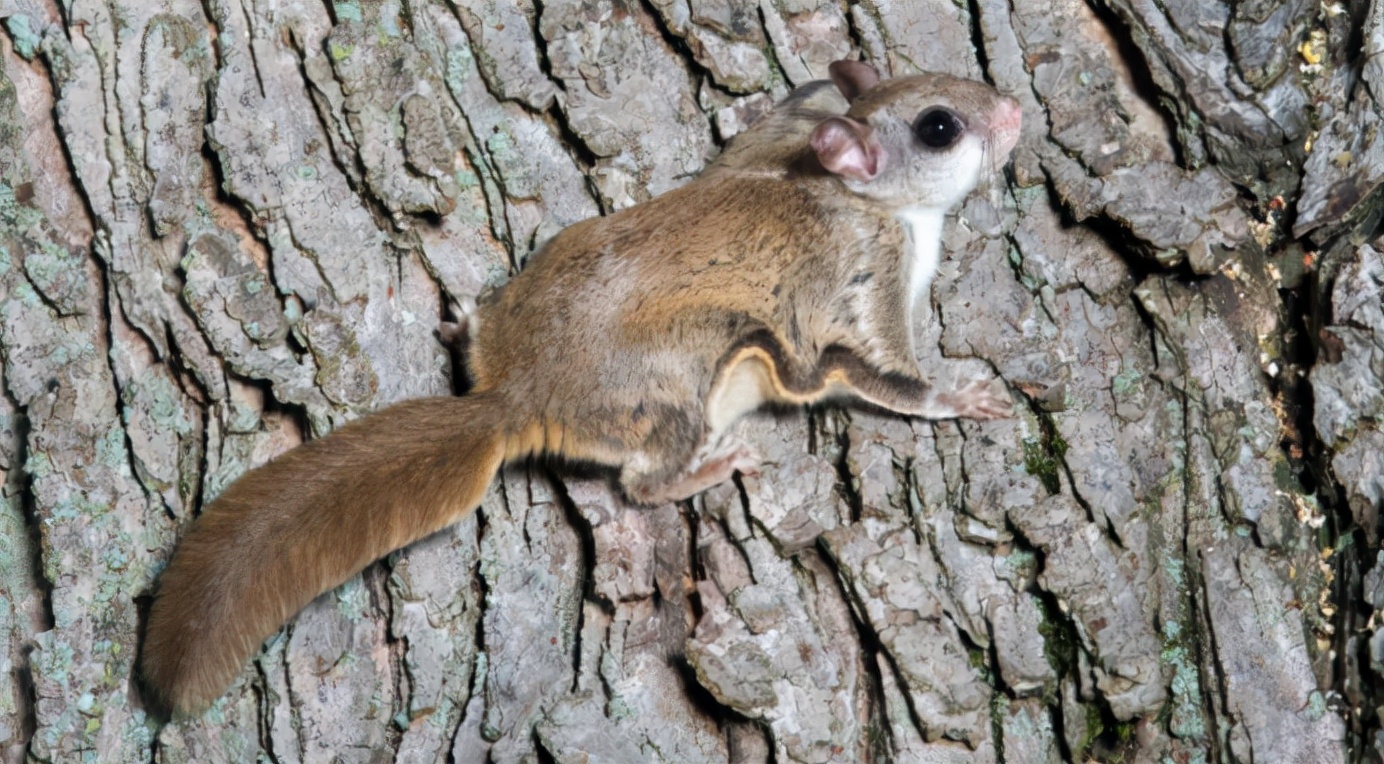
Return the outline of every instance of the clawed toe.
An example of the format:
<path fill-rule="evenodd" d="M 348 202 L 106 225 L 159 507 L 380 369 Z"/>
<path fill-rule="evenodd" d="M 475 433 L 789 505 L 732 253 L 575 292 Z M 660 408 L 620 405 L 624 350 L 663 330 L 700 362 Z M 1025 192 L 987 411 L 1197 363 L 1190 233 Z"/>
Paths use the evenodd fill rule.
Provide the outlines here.
<path fill-rule="evenodd" d="M 727 456 L 724 462 L 727 472 L 738 472 L 744 476 L 757 477 L 762 460 L 759 455 L 747 446 L 739 445 L 736 450 Z"/>
<path fill-rule="evenodd" d="M 1013 406 L 1008 397 L 996 393 L 988 380 L 972 380 L 950 396 L 955 403 L 958 416 L 971 419 L 988 420 L 1013 417 Z"/>

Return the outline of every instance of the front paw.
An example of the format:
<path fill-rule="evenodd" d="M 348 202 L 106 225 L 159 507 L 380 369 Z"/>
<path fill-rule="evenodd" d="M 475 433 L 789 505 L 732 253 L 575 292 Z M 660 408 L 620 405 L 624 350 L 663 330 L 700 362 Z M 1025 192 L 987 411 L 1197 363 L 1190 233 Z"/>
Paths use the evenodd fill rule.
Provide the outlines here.
<path fill-rule="evenodd" d="M 731 474 L 737 472 L 746 477 L 758 477 L 760 473 L 760 467 L 763 462 L 763 458 L 746 444 L 736 444 L 733 450 L 722 459 L 724 463 L 722 468 L 727 474 L 727 480 Z"/>
<path fill-rule="evenodd" d="M 977 379 L 969 382 L 957 390 L 945 396 L 948 402 L 954 409 L 957 417 L 983 420 L 1013 417 L 1013 405 L 1007 394 L 995 391 L 995 384 L 990 381 Z"/>

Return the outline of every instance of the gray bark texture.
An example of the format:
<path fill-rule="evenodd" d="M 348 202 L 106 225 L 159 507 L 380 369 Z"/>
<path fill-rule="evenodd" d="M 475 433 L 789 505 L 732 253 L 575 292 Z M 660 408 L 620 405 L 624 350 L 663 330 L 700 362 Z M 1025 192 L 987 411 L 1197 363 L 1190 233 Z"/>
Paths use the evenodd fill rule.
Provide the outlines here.
<path fill-rule="evenodd" d="M 1378 550 L 1384 487 L 1384 160 L 1384 0 L 339 0 L 0 0 L 0 761 L 9 762 L 974 762 L 1379 762 L 1383 753 L 1384 557 Z M 148 714 L 133 674 L 142 620 L 159 571 L 200 506 L 248 468 L 393 400 L 454 390 L 453 363 L 435 332 L 567 224 L 634 204 L 683 183 L 779 96 L 857 54 L 891 75 L 927 69 L 986 79 L 1022 102 L 1026 128 L 1010 171 L 973 196 L 946 227 L 946 260 L 916 332 L 925 373 L 943 384 L 981 371 L 1002 377 L 1018 405 L 1013 420 L 935 423 L 833 408 L 748 418 L 739 433 L 767 458 L 763 472 L 674 506 L 628 507 L 603 476 L 535 462 L 505 469 L 475 517 L 391 556 L 315 602 L 274 638 L 207 714 L 170 722 Z"/>

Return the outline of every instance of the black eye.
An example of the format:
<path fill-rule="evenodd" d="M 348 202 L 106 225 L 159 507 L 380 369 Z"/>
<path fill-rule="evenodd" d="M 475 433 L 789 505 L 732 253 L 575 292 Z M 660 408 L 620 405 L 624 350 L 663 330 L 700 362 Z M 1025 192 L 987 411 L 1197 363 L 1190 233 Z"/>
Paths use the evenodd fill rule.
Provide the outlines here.
<path fill-rule="evenodd" d="M 957 115 L 948 109 L 938 107 L 927 111 L 918 117 L 913 128 L 915 134 L 924 145 L 936 149 L 947 148 L 956 142 L 964 131 L 965 125 Z"/>

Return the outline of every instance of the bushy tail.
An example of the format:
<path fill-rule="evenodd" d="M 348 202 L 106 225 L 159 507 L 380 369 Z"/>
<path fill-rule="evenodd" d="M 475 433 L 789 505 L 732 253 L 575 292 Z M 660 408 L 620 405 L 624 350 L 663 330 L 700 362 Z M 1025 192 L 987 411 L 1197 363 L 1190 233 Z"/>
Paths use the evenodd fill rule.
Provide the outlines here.
<path fill-rule="evenodd" d="M 218 697 L 268 636 L 319 594 L 338 585 L 379 557 L 455 522 L 478 505 L 506 453 L 504 404 L 483 393 L 467 397 L 422 399 L 399 404 L 344 426 L 327 437 L 308 443 L 243 476 L 206 508 L 183 538 L 162 578 L 150 615 L 141 660 L 142 673 L 155 701 L 177 715 L 198 712 Z"/>

